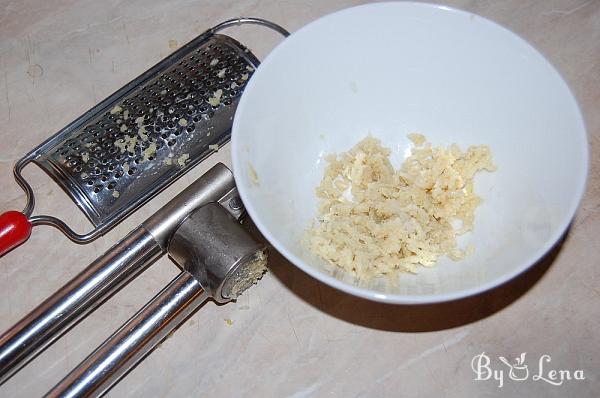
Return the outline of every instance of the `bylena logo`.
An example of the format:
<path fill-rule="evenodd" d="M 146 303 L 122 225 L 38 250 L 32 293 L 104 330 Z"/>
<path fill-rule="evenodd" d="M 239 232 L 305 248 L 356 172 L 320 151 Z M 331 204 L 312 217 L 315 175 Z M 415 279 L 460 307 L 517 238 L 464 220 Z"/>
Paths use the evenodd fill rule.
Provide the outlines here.
<path fill-rule="evenodd" d="M 513 364 L 503 356 L 498 357 L 499 362 L 498 365 L 505 364 L 499 368 L 495 368 L 492 363 L 491 358 L 483 352 L 474 356 L 471 362 L 471 367 L 476 376 L 474 380 L 478 381 L 493 380 L 497 381 L 499 388 L 503 387 L 506 374 L 511 381 L 521 382 L 529 379 L 531 375 L 531 380 L 543 382 L 556 386 L 561 386 L 564 382 L 573 380 L 578 381 L 585 380 L 585 376 L 583 370 L 579 369 L 575 370 L 555 369 L 551 366 L 551 356 L 546 354 L 540 356 L 537 362 L 537 369 L 532 369 L 531 373 L 529 367 L 526 363 L 526 353 L 524 352 L 515 359 Z M 504 372 L 508 369 L 508 373 Z"/>

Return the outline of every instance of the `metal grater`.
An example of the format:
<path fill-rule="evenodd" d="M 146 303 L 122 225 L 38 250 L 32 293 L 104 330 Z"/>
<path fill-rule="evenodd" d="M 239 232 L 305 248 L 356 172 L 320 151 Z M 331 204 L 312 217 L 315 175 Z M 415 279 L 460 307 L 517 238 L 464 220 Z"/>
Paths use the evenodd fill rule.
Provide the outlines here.
<path fill-rule="evenodd" d="M 24 213 L 32 225 L 43 224 L 56 226 L 75 242 L 86 243 L 103 234 L 211 154 L 219 147 L 229 141 L 233 117 L 240 97 L 247 82 L 260 61 L 244 46 L 230 37 L 215 33 L 226 27 L 247 23 L 262 25 L 273 29 L 287 37 L 287 31 L 270 22 L 254 18 L 239 18 L 221 23 L 185 45 L 84 114 L 29 153 L 15 165 L 14 176 L 26 192 L 28 201 Z M 30 162 L 37 164 L 70 196 L 93 224 L 95 229 L 84 235 L 77 234 L 59 219 L 49 216 L 31 216 L 34 205 L 34 194 L 20 172 Z"/>

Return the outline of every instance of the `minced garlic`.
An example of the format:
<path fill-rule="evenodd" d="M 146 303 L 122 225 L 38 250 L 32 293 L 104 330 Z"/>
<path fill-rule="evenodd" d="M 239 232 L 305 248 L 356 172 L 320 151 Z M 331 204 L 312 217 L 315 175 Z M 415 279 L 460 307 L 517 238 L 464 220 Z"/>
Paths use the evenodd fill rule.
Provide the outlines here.
<path fill-rule="evenodd" d="M 157 147 L 156 143 L 152 142 L 151 142 L 149 146 L 144 150 L 143 155 L 142 162 L 148 161 L 149 159 L 155 155 Z"/>
<path fill-rule="evenodd" d="M 252 183 L 257 186 L 259 185 L 259 180 L 258 175 L 252 164 L 248 163 L 248 176 L 249 176 Z"/>
<path fill-rule="evenodd" d="M 319 222 L 311 226 L 306 233 L 305 242 L 310 250 L 331 264 L 343 269 L 359 279 L 367 279 L 382 275 L 393 275 L 399 272 L 416 272 L 419 265 L 432 267 L 440 256 L 447 255 L 454 260 L 461 260 L 471 249 L 464 251 L 457 248 L 456 237 L 472 229 L 474 221 L 474 211 L 482 200 L 472 192 L 474 175 L 481 170 L 494 171 L 490 148 L 486 146 L 472 146 L 463 152 L 455 143 L 449 147 L 432 147 L 421 134 L 412 134 L 408 136 L 414 144 L 411 154 L 397 171 L 389 161 L 390 150 L 381 146 L 380 141 L 370 136 L 361 141 L 351 150 L 338 156 L 329 154 L 323 179 L 316 191 L 319 200 Z M 462 225 L 455 229 L 457 221 Z"/>
<path fill-rule="evenodd" d="M 138 132 L 139 137 L 143 140 L 141 141 L 148 141 L 149 138 L 148 137 L 147 131 L 144 126 L 140 126 L 142 127 L 139 127 Z"/>
<path fill-rule="evenodd" d="M 182 167 L 185 165 L 189 158 L 189 154 L 188 153 L 184 153 L 177 159 L 177 163 Z"/>
<path fill-rule="evenodd" d="M 222 89 L 219 89 L 214 92 L 213 97 L 209 98 L 208 100 L 209 104 L 216 107 L 217 106 L 218 106 L 222 97 L 223 93 Z"/>

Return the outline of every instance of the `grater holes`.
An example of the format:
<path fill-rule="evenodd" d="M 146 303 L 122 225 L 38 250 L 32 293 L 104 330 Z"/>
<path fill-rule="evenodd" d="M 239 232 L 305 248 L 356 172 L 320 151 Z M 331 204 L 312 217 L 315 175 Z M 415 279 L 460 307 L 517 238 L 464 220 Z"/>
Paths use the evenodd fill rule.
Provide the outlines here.
<path fill-rule="evenodd" d="M 94 181 L 92 180 L 87 180 L 86 183 L 88 186 L 92 186 L 94 183 Z"/>
<path fill-rule="evenodd" d="M 103 189 L 103 185 L 99 184 L 95 186 L 94 185 L 93 191 L 94 193 L 98 193 Z"/>
<path fill-rule="evenodd" d="M 137 170 L 134 166 L 133 168 L 130 168 L 127 173 L 129 175 L 133 175 Z"/>
<path fill-rule="evenodd" d="M 108 184 L 107 187 L 109 190 L 113 190 L 115 186 L 115 183 L 112 183 L 112 182 Z"/>
<path fill-rule="evenodd" d="M 194 131 L 195 129 L 195 125 L 193 124 L 191 125 L 189 125 L 186 129 L 187 132 L 190 133 Z"/>
<path fill-rule="evenodd" d="M 168 140 L 167 143 L 168 146 L 174 146 L 176 142 L 176 140 L 172 139 L 170 140 Z"/>
<path fill-rule="evenodd" d="M 106 182 L 108 179 L 109 178 L 105 175 L 102 175 L 100 178 L 100 179 L 102 182 Z"/>

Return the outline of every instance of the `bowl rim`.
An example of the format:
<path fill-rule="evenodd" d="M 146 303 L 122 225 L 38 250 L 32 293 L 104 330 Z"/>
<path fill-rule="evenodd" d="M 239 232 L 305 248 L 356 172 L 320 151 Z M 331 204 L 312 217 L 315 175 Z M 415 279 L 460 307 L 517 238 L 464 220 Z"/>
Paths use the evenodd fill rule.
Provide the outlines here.
<path fill-rule="evenodd" d="M 398 7 L 417 7 L 457 14 L 469 17 L 476 16 L 478 20 L 503 31 L 514 40 L 520 41 L 547 64 L 563 84 L 575 107 L 576 117 L 581 125 L 585 144 L 580 148 L 583 155 L 583 175 L 578 176 L 580 180 L 565 215 L 553 232 L 540 247 L 512 271 L 477 286 L 448 293 L 438 293 L 425 295 L 405 294 L 388 294 L 348 284 L 312 266 L 288 250 L 269 230 L 263 223 L 250 199 L 250 195 L 243 184 L 237 185 L 238 191 L 249 215 L 259 230 L 272 246 L 295 266 L 317 280 L 346 293 L 369 300 L 391 304 L 402 304 L 406 305 L 439 303 L 461 299 L 479 294 L 504 284 L 523 273 L 545 257 L 548 252 L 559 242 L 571 224 L 583 198 L 586 188 L 589 171 L 589 142 L 586 124 L 577 100 L 568 84 L 559 72 L 541 52 L 520 36 L 503 26 L 491 20 L 473 13 L 444 5 L 408 1 L 406 2 L 380 2 L 360 5 L 339 10 L 322 16 L 291 33 L 292 38 L 325 19 L 362 9 L 393 6 Z M 240 117 L 234 117 L 232 129 L 231 148 L 232 163 L 234 176 L 237 180 L 244 169 L 239 154 L 242 150 L 237 138 L 241 123 Z M 251 90 L 257 80 L 250 78 L 237 106 L 236 115 L 245 107 L 249 97 L 245 93 Z M 288 37 L 278 44 L 265 58 L 261 65 L 268 65 L 278 51 L 289 45 L 290 41 Z M 261 73 L 260 65 L 254 73 Z"/>

